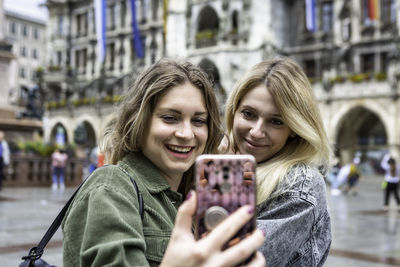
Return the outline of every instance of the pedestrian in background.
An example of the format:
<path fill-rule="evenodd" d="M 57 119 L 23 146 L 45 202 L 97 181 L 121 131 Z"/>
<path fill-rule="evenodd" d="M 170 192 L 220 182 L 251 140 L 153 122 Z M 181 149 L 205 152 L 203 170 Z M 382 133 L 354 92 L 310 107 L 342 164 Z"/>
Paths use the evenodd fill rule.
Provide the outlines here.
<path fill-rule="evenodd" d="M 356 195 L 357 193 L 356 186 L 358 182 L 361 177 L 361 172 L 359 168 L 359 165 L 361 161 L 359 157 L 356 156 L 351 163 L 345 165 L 341 168 L 340 169 L 336 179 L 335 185 L 333 186 L 331 191 L 332 195 L 340 195 L 341 193 L 340 189 L 339 189 L 343 184 L 344 186 L 343 192 L 346 194 L 351 193 L 352 195 Z"/>
<path fill-rule="evenodd" d="M 65 175 L 65 171 L 67 163 L 68 157 L 67 153 L 63 150 L 56 148 L 52 155 L 52 190 L 55 191 L 60 188 L 60 191 L 64 191 L 65 187 L 64 181 Z"/>
<path fill-rule="evenodd" d="M 394 158 L 388 152 L 383 158 L 381 162 L 381 167 L 385 170 L 384 185 L 383 184 L 384 192 L 384 204 L 383 208 L 384 210 L 388 210 L 389 204 L 389 200 L 391 195 L 394 195 L 395 199 L 397 203 L 397 207 L 400 211 L 400 199 L 398 193 L 399 176 L 400 172 L 400 166 L 396 164 L 396 162 Z"/>
<path fill-rule="evenodd" d="M 98 163 L 98 161 L 99 147 L 97 146 L 90 151 L 89 158 L 89 165 L 88 170 L 90 175 L 97 167 Z"/>
<path fill-rule="evenodd" d="M 8 144 L 6 140 L 5 141 L 5 136 L 3 131 L 0 131 L 0 191 L 2 188 L 2 183 L 4 178 L 4 174 L 5 168 L 6 167 L 9 165 L 10 161 L 10 152 Z"/>

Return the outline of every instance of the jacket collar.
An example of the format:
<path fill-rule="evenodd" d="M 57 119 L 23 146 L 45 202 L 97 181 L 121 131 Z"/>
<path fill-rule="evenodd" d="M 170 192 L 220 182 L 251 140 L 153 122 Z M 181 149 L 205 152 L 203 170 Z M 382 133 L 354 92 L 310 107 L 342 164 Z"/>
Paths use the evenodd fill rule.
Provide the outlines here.
<path fill-rule="evenodd" d="M 171 188 L 166 179 L 162 175 L 157 167 L 146 157 L 140 152 L 136 152 L 127 154 L 118 164 L 131 174 L 135 180 L 135 182 L 137 178 L 151 193 L 158 193 Z"/>

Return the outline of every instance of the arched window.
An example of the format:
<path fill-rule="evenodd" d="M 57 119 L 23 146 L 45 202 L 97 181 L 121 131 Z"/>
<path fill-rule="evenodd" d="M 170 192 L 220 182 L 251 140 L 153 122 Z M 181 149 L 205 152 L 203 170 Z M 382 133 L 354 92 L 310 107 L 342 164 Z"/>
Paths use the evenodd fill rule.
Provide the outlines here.
<path fill-rule="evenodd" d="M 238 33 L 239 19 L 238 13 L 236 9 L 235 11 L 233 11 L 231 19 L 231 33 L 235 33 L 234 34 Z"/>
<path fill-rule="evenodd" d="M 211 46 L 215 46 L 217 43 L 217 38 L 219 27 L 219 19 L 214 9 L 209 6 L 205 6 L 200 12 L 198 20 L 198 24 L 196 38 L 196 47 L 198 48 Z"/>
<path fill-rule="evenodd" d="M 217 66 L 210 60 L 206 58 L 205 58 L 200 61 L 199 66 L 200 68 L 206 72 L 209 76 L 212 82 L 216 95 L 221 107 L 222 107 L 225 102 L 226 98 L 226 93 L 221 84 L 219 72 Z"/>
<path fill-rule="evenodd" d="M 236 10 L 232 12 L 231 19 L 231 26 L 230 35 L 231 41 L 233 45 L 236 45 L 238 41 L 239 23 L 239 18 L 238 11 Z"/>
<path fill-rule="evenodd" d="M 77 144 L 82 145 L 86 145 L 89 147 L 94 147 L 96 144 L 96 137 L 95 132 L 92 126 L 89 122 L 85 121 L 83 121 L 75 128 L 74 133 L 74 142 Z"/>
<path fill-rule="evenodd" d="M 68 138 L 66 129 L 63 124 L 59 123 L 57 123 L 53 128 L 51 132 L 51 142 L 61 147 L 65 146 L 64 145 L 68 144 Z"/>

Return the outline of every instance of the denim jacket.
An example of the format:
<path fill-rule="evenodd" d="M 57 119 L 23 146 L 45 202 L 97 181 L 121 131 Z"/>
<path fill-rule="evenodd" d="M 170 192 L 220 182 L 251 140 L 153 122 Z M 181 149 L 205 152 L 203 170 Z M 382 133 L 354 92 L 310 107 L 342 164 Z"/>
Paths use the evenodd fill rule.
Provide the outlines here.
<path fill-rule="evenodd" d="M 257 227 L 265 232 L 266 236 L 265 240 L 260 250 L 266 258 L 267 266 L 322 266 L 328 255 L 332 238 L 331 233 L 330 217 L 327 209 L 326 190 L 324 179 L 317 169 L 303 164 L 294 166 L 287 175 L 292 176 L 296 176 L 294 185 L 282 194 L 272 199 L 268 199 L 261 203 L 257 207 Z"/>

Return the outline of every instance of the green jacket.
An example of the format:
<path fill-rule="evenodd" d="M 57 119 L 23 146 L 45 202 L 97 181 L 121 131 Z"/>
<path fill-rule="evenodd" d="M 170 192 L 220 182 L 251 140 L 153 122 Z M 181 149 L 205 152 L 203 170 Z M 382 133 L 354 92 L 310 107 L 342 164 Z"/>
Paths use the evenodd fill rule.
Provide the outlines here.
<path fill-rule="evenodd" d="M 76 196 L 63 221 L 62 227 L 63 231 L 63 256 L 64 266 L 159 266 L 167 246 L 173 228 L 177 210 L 182 202 L 182 195 L 171 190 L 169 185 L 160 173 L 155 165 L 140 153 L 128 154 L 117 166 L 113 165 L 103 167 L 96 170 L 82 187 Z M 144 207 L 144 220 L 140 219 L 138 200 L 134 187 L 128 176 L 121 168 L 128 172 L 136 182 L 143 197 Z"/>

